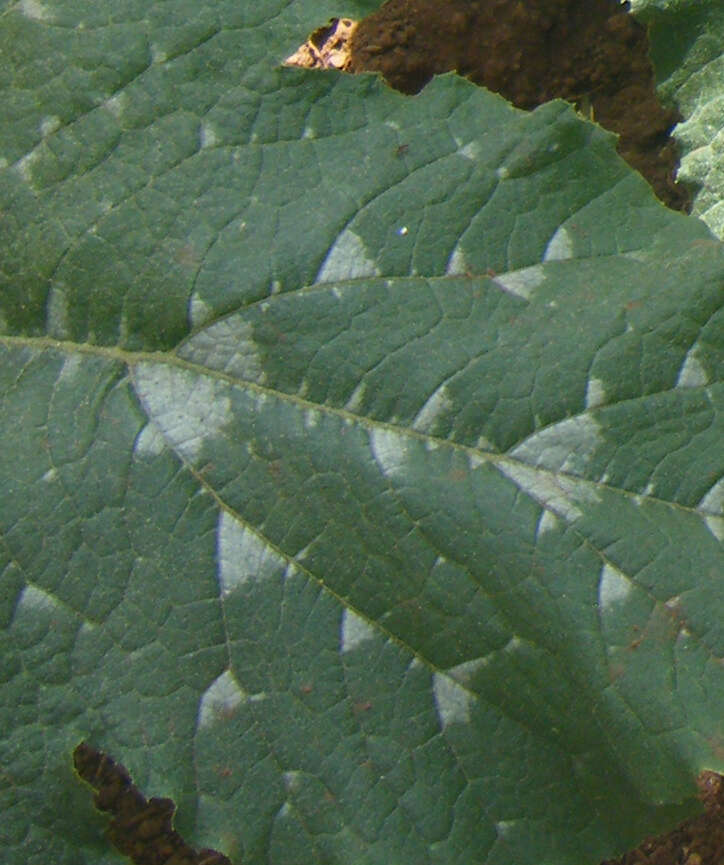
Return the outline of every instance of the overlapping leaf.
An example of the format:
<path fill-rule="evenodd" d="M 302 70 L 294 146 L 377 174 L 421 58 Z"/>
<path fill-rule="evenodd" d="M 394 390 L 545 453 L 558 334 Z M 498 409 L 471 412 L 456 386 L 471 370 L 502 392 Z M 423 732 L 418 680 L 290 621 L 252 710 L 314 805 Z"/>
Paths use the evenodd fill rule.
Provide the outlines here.
<path fill-rule="evenodd" d="M 11 862 L 115 862 L 70 767 L 70 752 L 85 738 L 122 760 L 146 794 L 173 797 L 184 836 L 248 863 L 592 863 L 683 814 L 698 768 L 721 768 L 724 373 L 724 254 L 701 222 L 666 211 L 615 154 L 611 137 L 557 102 L 527 114 L 450 75 L 408 100 L 376 81 L 276 68 L 305 32 L 332 10 L 315 3 L 139 5 L 115 2 L 80 14 L 72 3 L 20 3 L 3 18 L 9 119 L 4 128 L 3 364 L 2 547 L 4 846 Z"/>
<path fill-rule="evenodd" d="M 652 55 L 662 96 L 677 105 L 684 119 L 673 131 L 683 153 L 678 178 L 697 188 L 693 212 L 703 218 L 718 237 L 724 237 L 724 173 L 722 156 L 724 152 L 724 53 L 721 48 L 724 38 L 724 7 L 716 0 L 632 0 L 632 9 L 648 25 L 652 46 Z"/>

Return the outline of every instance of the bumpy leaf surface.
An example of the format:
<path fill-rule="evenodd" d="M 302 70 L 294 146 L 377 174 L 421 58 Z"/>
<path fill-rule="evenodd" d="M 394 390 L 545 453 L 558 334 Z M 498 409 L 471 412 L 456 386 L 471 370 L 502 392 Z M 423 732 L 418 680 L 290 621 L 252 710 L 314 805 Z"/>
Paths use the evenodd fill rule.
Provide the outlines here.
<path fill-rule="evenodd" d="M 659 91 L 664 99 L 677 105 L 684 119 L 675 129 L 673 133 L 679 144 L 682 156 L 678 179 L 697 188 L 693 212 L 704 220 L 718 237 L 724 238 L 724 49 L 724 7 L 719 0 L 632 0 L 632 10 L 648 25 L 652 48 L 652 56 L 659 81 Z"/>
<path fill-rule="evenodd" d="M 0 23 L 3 61 L 0 425 L 1 637 L 0 841 L 7 863 L 118 863 L 70 760 L 83 739 L 123 762 L 145 795 L 174 799 L 177 829 L 193 846 L 219 849 L 238 864 L 451 865 L 597 862 L 689 812 L 699 768 L 724 769 L 724 596 L 724 251 L 701 221 L 667 211 L 615 153 L 612 136 L 555 102 L 527 114 L 450 74 L 408 99 L 373 79 L 279 68 L 279 64 L 326 15 L 360 11 L 319 2 L 173 2 L 27 0 L 7 5 Z"/>

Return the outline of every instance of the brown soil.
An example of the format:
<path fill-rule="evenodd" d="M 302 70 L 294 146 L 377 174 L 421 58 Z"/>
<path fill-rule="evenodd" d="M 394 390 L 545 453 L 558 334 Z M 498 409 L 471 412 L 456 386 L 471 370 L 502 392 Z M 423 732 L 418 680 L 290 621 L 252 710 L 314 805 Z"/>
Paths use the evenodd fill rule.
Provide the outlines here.
<path fill-rule="evenodd" d="M 557 97 L 573 101 L 586 116 L 591 116 L 604 127 L 619 134 L 618 152 L 649 181 L 658 197 L 670 207 L 689 212 L 691 199 L 689 191 L 673 180 L 679 157 L 669 132 L 680 116 L 659 104 L 655 92 L 646 31 L 617 0 L 415 0 L 389 0 L 378 11 L 360 23 L 352 39 L 351 71 L 380 71 L 391 86 L 406 93 L 416 93 L 436 74 L 453 70 L 502 95 L 519 107 L 529 109 Z"/>

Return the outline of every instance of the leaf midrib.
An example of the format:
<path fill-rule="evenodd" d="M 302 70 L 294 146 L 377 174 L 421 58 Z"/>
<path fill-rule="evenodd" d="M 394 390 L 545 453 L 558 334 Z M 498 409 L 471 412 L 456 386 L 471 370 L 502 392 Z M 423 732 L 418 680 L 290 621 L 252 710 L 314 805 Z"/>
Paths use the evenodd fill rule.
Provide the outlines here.
<path fill-rule="evenodd" d="M 391 422 L 372 419 L 326 403 L 313 402 L 300 396 L 236 377 L 223 371 L 207 367 L 180 357 L 174 352 L 129 351 L 125 349 L 59 340 L 48 337 L 0 336 L 0 345 L 10 348 L 16 347 L 55 351 L 70 355 L 76 353 L 124 364 L 132 375 L 134 368 L 143 363 L 156 364 L 184 370 L 211 378 L 239 388 L 308 410 L 318 411 L 369 430 L 389 431 L 427 445 L 431 448 L 447 448 L 452 452 L 463 454 L 470 460 L 500 466 L 521 466 L 554 482 L 559 477 L 593 489 L 609 491 L 635 503 L 648 502 L 669 507 L 700 518 L 706 517 L 698 508 L 613 486 L 601 481 L 594 481 L 566 471 L 555 471 L 530 464 L 505 454 L 497 453 L 435 436 Z M 171 443 L 166 443 L 188 468 L 193 469 L 184 458 L 179 455 Z M 536 434 L 550 427 L 541 427 Z"/>

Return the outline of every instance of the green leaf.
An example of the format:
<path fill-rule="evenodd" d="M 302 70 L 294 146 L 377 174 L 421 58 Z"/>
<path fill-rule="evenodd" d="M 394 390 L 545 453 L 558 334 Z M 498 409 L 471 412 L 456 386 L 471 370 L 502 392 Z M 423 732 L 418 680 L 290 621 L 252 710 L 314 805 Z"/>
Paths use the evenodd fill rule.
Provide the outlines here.
<path fill-rule="evenodd" d="M 144 795 L 171 797 L 178 806 L 177 829 L 192 846 L 220 849 L 238 863 L 313 863 L 594 863 L 691 812 L 699 769 L 722 769 L 724 498 L 724 250 L 701 221 L 668 211 L 615 153 L 613 137 L 557 101 L 528 114 L 452 75 L 439 77 L 414 99 L 396 94 L 376 79 L 279 68 L 280 61 L 334 8 L 325 3 L 99 3 L 81 11 L 69 0 L 8 6 L 2 19 L 3 254 L 0 483 L 2 675 L 0 839 L 7 863 L 118 863 L 70 757 L 83 739 L 125 764 Z"/>
<path fill-rule="evenodd" d="M 678 179 L 692 185 L 698 190 L 692 212 L 704 220 L 718 237 L 724 238 L 724 172 L 722 168 L 722 151 L 724 147 L 724 54 L 721 49 L 724 38 L 724 9 L 718 0 L 632 0 L 632 10 L 648 24 L 654 64 L 659 82 L 659 91 L 666 100 L 676 103 L 685 120 L 673 130 L 682 154 Z"/>

